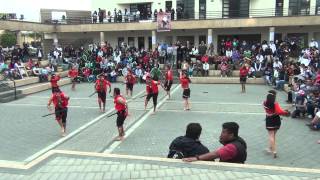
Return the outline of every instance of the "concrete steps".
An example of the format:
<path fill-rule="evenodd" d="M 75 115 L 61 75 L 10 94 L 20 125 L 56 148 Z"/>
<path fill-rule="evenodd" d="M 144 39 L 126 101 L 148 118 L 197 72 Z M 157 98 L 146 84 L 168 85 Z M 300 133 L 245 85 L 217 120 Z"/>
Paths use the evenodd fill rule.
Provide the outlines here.
<path fill-rule="evenodd" d="M 240 84 L 240 82 L 239 77 L 192 77 L 190 78 L 193 84 Z M 247 84 L 265 84 L 263 78 L 248 78 L 247 80 Z"/>
<path fill-rule="evenodd" d="M 16 88 L 17 88 L 16 95 L 16 97 L 14 93 L 14 82 L 10 81 L 2 82 L 3 86 L 0 86 L 0 103 L 3 103 L 12 101 L 17 99 L 22 98 L 30 94 L 50 89 L 52 87 L 51 86 L 50 82 L 40 83 L 38 77 L 28 77 L 23 79 L 17 80 L 15 80 L 15 84 Z M 57 74 L 62 78 L 58 83 L 61 86 L 71 83 L 71 79 L 67 78 L 68 72 L 65 71 L 56 73 Z"/>

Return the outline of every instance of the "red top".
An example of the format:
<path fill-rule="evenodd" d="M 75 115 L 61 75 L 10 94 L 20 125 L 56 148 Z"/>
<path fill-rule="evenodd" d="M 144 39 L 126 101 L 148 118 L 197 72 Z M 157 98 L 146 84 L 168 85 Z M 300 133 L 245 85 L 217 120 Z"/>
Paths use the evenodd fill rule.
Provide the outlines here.
<path fill-rule="evenodd" d="M 64 108 L 68 106 L 68 100 L 69 100 L 62 91 L 61 93 L 53 93 L 51 98 L 52 98 L 53 103 L 55 108 Z"/>
<path fill-rule="evenodd" d="M 263 103 L 265 111 L 267 115 L 275 115 L 273 114 L 280 115 L 287 115 L 288 113 L 288 112 L 283 110 L 278 103 L 279 102 L 275 102 L 274 107 L 274 109 L 270 109 L 265 106 L 266 101 L 263 102 L 265 103 Z"/>
<path fill-rule="evenodd" d="M 115 108 L 117 111 L 121 111 L 126 109 L 126 108 L 125 104 L 120 103 L 118 102 L 121 98 L 123 102 L 126 102 L 126 99 L 120 95 L 116 95 L 118 96 L 115 96 L 114 100 Z"/>
<path fill-rule="evenodd" d="M 231 48 L 232 44 L 232 42 L 231 41 L 227 41 L 225 44 L 226 49 L 227 48 Z"/>
<path fill-rule="evenodd" d="M 209 61 L 209 57 L 206 55 L 204 56 L 202 56 L 201 61 L 204 63 Z"/>
<path fill-rule="evenodd" d="M 237 153 L 237 149 L 235 145 L 233 144 L 226 144 L 226 145 L 222 147 L 217 150 L 217 154 L 218 154 L 221 161 L 227 161 L 233 159 L 235 156 L 236 158 Z"/>
<path fill-rule="evenodd" d="M 96 79 L 95 87 L 96 91 L 105 91 L 107 90 L 107 86 L 111 87 L 111 86 L 110 82 L 104 79 L 100 80 L 99 78 L 97 81 Z"/>
<path fill-rule="evenodd" d="M 173 78 L 173 74 L 171 70 L 169 70 L 167 71 L 165 77 L 166 75 L 166 80 L 171 80 L 172 82 Z"/>
<path fill-rule="evenodd" d="M 188 89 L 189 87 L 189 79 L 185 78 L 180 78 L 181 87 L 184 89 Z"/>
<path fill-rule="evenodd" d="M 146 91 L 148 94 L 153 93 L 155 94 L 158 93 L 158 81 L 150 80 L 152 81 L 148 84 L 146 84 Z"/>
<path fill-rule="evenodd" d="M 134 84 L 136 81 L 135 75 L 134 77 L 131 73 L 131 75 L 128 74 L 126 77 L 127 82 L 131 84 Z"/>
<path fill-rule="evenodd" d="M 249 72 L 249 68 L 245 67 L 241 67 L 240 70 L 240 76 L 243 77 L 247 76 L 248 72 Z"/>
<path fill-rule="evenodd" d="M 78 74 L 79 74 L 77 69 L 70 69 L 68 73 L 68 76 L 72 78 L 74 78 L 78 76 Z"/>
<path fill-rule="evenodd" d="M 57 75 L 53 77 L 52 76 L 50 83 L 51 81 L 51 86 L 54 87 L 59 87 L 57 83 L 60 79 L 60 77 L 61 76 Z"/>
<path fill-rule="evenodd" d="M 150 56 L 148 54 L 144 56 L 143 59 L 144 64 L 148 64 L 150 60 Z"/>

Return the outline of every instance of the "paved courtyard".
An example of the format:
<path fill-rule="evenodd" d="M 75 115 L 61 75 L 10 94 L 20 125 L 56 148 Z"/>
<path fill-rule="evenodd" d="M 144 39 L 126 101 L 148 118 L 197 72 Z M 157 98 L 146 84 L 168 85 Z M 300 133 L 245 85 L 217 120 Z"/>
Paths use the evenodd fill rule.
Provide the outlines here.
<path fill-rule="evenodd" d="M 320 177 L 320 170 L 316 173 L 290 172 L 291 168 L 320 169 L 320 164 L 317 159 L 320 155 L 319 146 L 316 142 L 320 137 L 320 133 L 311 131 L 304 125 L 309 120 L 283 118 L 282 127 L 277 136 L 277 141 L 279 158 L 274 159 L 263 152 L 267 145 L 267 133 L 265 129 L 264 112 L 261 104 L 265 97 L 268 87 L 261 85 L 248 85 L 246 94 L 240 93 L 240 85 L 220 85 L 216 84 L 210 85 L 191 84 L 191 111 L 183 111 L 181 95 L 182 91 L 178 85 L 174 85 L 172 89 L 173 93 L 171 99 L 167 99 L 162 88 L 158 99 L 159 108 L 156 114 L 152 115 L 152 101 L 150 101 L 147 112 L 143 110 L 143 96 L 145 89 L 144 85 L 135 85 L 133 98 L 129 98 L 129 116 L 125 123 L 126 129 L 126 139 L 122 142 L 112 141 L 117 134 L 115 126 L 115 116 L 107 118 L 107 115 L 113 113 L 113 99 L 108 95 L 106 113 L 98 113 L 96 96 L 88 97 L 93 91 L 93 84 L 79 84 L 76 91 L 71 91 L 69 85 L 61 88 L 71 97 L 68 118 L 68 136 L 60 138 L 59 128 L 52 115 L 42 119 L 41 115 L 49 113 L 46 106 L 51 91 L 44 91 L 10 103 L 0 104 L 1 122 L 0 141 L 0 165 L 7 164 L 12 166 L 0 169 L 0 179 L 82 179 L 112 179 L 157 178 L 167 177 L 175 179 L 194 176 L 192 179 L 213 179 L 235 179 L 288 178 L 305 179 Z M 289 168 L 280 172 L 274 170 L 264 171 L 259 168 L 251 169 L 202 165 L 196 165 L 178 162 L 166 162 L 155 160 L 157 158 L 166 158 L 170 142 L 177 136 L 184 135 L 186 126 L 189 122 L 199 122 L 203 129 L 200 139 L 209 149 L 213 150 L 220 146 L 218 140 L 221 130 L 222 122 L 235 121 L 240 125 L 240 134 L 248 143 L 248 155 L 247 164 L 285 167 Z M 53 155 L 26 170 L 13 167 L 23 166 L 30 164 L 40 156 L 51 151 L 57 151 L 85 152 L 101 154 L 130 155 L 134 158 L 122 158 L 98 157 L 94 155 L 80 156 L 76 154 L 68 155 L 62 153 Z M 279 91 L 278 100 L 283 107 L 291 107 L 285 103 L 286 95 Z M 119 87 L 124 94 L 124 84 L 113 84 L 113 87 Z M 139 160 L 139 157 L 148 157 L 152 159 Z"/>

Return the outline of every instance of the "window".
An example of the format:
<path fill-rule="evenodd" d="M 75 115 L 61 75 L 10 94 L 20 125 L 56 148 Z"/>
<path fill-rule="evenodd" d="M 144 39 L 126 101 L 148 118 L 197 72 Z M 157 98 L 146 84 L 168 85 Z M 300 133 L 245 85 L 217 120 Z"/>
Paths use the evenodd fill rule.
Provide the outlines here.
<path fill-rule="evenodd" d="M 199 44 L 201 44 L 202 40 L 206 45 L 207 41 L 206 35 L 200 35 L 199 38 Z"/>
<path fill-rule="evenodd" d="M 194 17 L 194 9 L 195 1 L 193 0 L 177 0 L 177 19 L 193 19 Z"/>
<path fill-rule="evenodd" d="M 250 0 L 223 0 L 223 17 L 226 18 L 230 18 L 245 17 L 249 17 L 249 8 Z"/>
<path fill-rule="evenodd" d="M 320 0 L 317 0 L 316 3 L 316 14 L 319 15 L 320 13 Z"/>
<path fill-rule="evenodd" d="M 134 47 L 135 43 L 134 45 L 134 37 L 128 37 L 128 46 L 130 47 Z"/>
<path fill-rule="evenodd" d="M 283 0 L 276 0 L 276 12 L 275 16 L 283 16 Z"/>
<path fill-rule="evenodd" d="M 206 0 L 199 0 L 199 19 L 206 19 Z"/>
<path fill-rule="evenodd" d="M 289 3 L 289 16 L 302 15 L 309 15 L 310 11 L 310 0 L 290 0 Z"/>

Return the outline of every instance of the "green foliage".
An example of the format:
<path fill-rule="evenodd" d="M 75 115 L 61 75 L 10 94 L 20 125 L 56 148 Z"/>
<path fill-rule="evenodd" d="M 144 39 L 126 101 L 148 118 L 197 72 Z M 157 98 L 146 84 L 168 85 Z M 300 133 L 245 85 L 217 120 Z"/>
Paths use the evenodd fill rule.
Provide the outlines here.
<path fill-rule="evenodd" d="M 11 47 L 15 45 L 16 43 L 16 38 L 15 34 L 8 32 L 3 33 L 5 34 L 0 35 L 0 45 L 5 48 L 7 47 Z"/>

